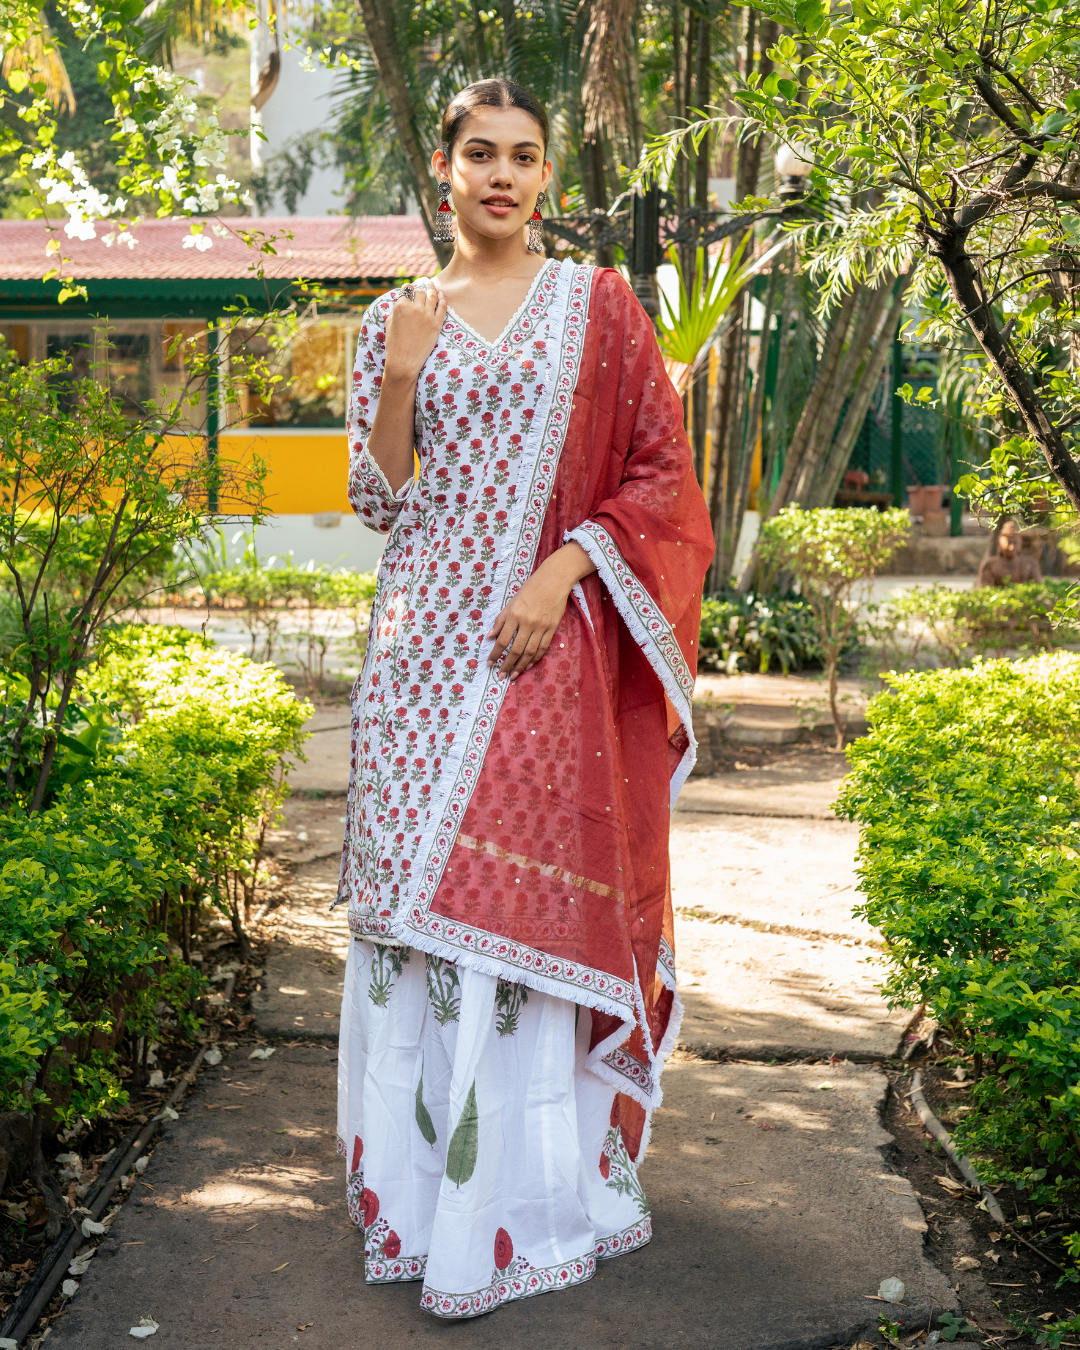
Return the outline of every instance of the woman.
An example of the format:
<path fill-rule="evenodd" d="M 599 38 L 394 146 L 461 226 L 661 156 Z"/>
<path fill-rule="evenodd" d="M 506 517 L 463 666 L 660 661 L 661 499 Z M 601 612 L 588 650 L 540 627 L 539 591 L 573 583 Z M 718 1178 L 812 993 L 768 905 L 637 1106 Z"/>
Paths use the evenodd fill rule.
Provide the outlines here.
<path fill-rule="evenodd" d="M 551 175 L 545 111 L 520 86 L 494 79 L 469 86 L 448 107 L 432 168 L 457 212 L 456 253 L 434 284 L 395 289 L 371 305 L 360 335 L 350 412 L 350 499 L 364 523 L 386 534 L 366 660 L 353 700 L 353 769 L 338 903 L 348 903 L 352 935 L 341 1021 L 339 1127 L 352 1218 L 363 1227 L 368 1282 L 423 1280 L 422 1307 L 447 1318 L 476 1316 L 507 1301 L 588 1280 L 597 1262 L 650 1240 L 649 1210 L 636 1174 L 678 1024 L 667 850 L 668 811 L 695 758 L 690 716 L 702 582 L 713 541 L 674 395 L 645 313 L 618 273 L 544 259 L 525 245 Z"/>

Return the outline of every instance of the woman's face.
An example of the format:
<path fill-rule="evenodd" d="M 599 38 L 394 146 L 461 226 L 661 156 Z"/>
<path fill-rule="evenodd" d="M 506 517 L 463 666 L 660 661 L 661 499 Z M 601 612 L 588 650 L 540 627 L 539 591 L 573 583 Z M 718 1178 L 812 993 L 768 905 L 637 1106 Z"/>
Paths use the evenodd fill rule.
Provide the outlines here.
<path fill-rule="evenodd" d="M 449 166 L 440 150 L 433 155 L 432 165 L 439 180 L 449 177 L 452 189 L 452 203 L 458 214 L 458 227 L 492 239 L 504 239 L 521 232 L 532 216 L 538 193 L 547 186 L 553 168 L 545 159 L 542 132 L 534 118 L 518 108 L 481 108 L 469 114 L 452 149 Z"/>

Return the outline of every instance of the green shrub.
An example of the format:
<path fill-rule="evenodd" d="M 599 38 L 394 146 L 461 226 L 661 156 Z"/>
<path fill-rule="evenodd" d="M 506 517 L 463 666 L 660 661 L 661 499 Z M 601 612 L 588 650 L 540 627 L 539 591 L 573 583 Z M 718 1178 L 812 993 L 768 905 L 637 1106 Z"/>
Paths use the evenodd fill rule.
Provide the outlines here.
<path fill-rule="evenodd" d="M 1007 1180 L 1033 1191 L 1033 1203 L 1046 1204 L 1080 1189 L 1080 716 L 1080 657 L 1059 651 L 1022 662 L 980 662 L 972 668 L 891 676 L 891 689 L 870 703 L 871 734 L 850 748 L 853 771 L 844 784 L 836 811 L 862 825 L 859 867 L 866 903 L 857 911 L 882 932 L 888 946 L 885 992 L 890 1004 L 911 1007 L 924 1003 L 962 1051 L 975 1056 L 979 1076 L 972 1092 L 972 1109 L 955 1128 L 960 1146 L 984 1156 L 981 1171 L 989 1181 Z"/>
<path fill-rule="evenodd" d="M 126 724 L 108 771 L 114 778 L 153 790 L 172 853 L 185 860 L 184 905 L 196 909 L 206 900 L 218 907 L 231 921 L 238 940 L 245 942 L 244 924 L 250 916 L 259 861 L 266 832 L 287 792 L 287 758 L 302 758 L 303 726 L 311 706 L 297 699 L 274 667 L 256 664 L 185 630 L 145 625 L 125 630 L 111 637 L 109 653 L 86 679 L 87 694 L 118 709 Z M 179 937 L 185 950 L 191 929 L 182 927 Z"/>
<path fill-rule="evenodd" d="M 1080 632 L 1067 608 L 1076 582 L 1053 578 L 1009 586 L 956 589 L 940 584 L 904 591 L 875 610 L 866 635 L 893 669 L 919 665 L 924 650 L 935 664 L 966 665 L 978 657 L 993 657 L 1049 649 L 1077 642 Z"/>
<path fill-rule="evenodd" d="M 794 504 L 762 523 L 758 554 L 765 564 L 790 572 L 812 611 L 828 686 L 829 703 L 836 733 L 836 749 L 843 747 L 845 728 L 838 701 L 838 664 L 857 627 L 860 584 L 868 581 L 888 561 L 910 532 L 910 515 L 902 510 L 876 511 L 854 508 L 825 508 L 805 510 Z"/>
<path fill-rule="evenodd" d="M 66 1208 L 40 1153 L 42 1112 L 62 1123 L 106 1113 L 126 1101 L 121 1072 L 152 1039 L 163 1039 L 167 1023 L 185 1035 L 198 1029 L 193 1000 L 204 980 L 188 962 L 191 937 L 209 911 L 225 914 L 246 951 L 246 931 L 265 833 L 287 790 L 287 758 L 300 756 L 308 705 L 298 701 L 275 669 L 250 662 L 184 630 L 146 626 L 110 631 L 99 647 L 98 664 L 81 679 L 88 731 L 71 757 L 78 770 L 65 782 L 50 781 L 52 805 L 33 814 L 16 804 L 0 815 L 0 1108 L 35 1112 L 35 1176 L 44 1189 L 54 1232 Z M 53 763 L 54 779 L 69 761 L 59 756 Z"/>
<path fill-rule="evenodd" d="M 248 469 L 196 452 L 182 429 L 187 423 L 187 399 L 176 392 L 141 409 L 116 399 L 109 385 L 94 378 L 79 379 L 63 357 L 19 365 L 0 343 L 0 628 L 0 731 L 6 761 L 0 783 L 0 807 L 16 802 L 35 812 L 47 803 L 54 763 L 83 672 L 93 658 L 98 636 L 116 613 L 150 590 L 174 551 L 203 533 L 208 499 L 248 508 L 258 520 L 263 470 L 260 463 Z M 221 378 L 231 386 L 232 374 L 226 369 Z"/>
<path fill-rule="evenodd" d="M 740 671 L 756 671 L 763 674 L 778 668 L 784 674 L 821 661 L 813 613 L 807 601 L 797 596 L 776 596 L 723 592 L 703 598 L 699 645 L 699 670 L 734 674 Z"/>
<path fill-rule="evenodd" d="M 68 1124 L 76 1116 L 94 1117 L 126 1099 L 115 1071 L 114 1047 L 121 1033 L 145 1036 L 159 1033 L 162 1003 L 167 1004 L 189 1032 L 196 1026 L 188 1007 L 202 977 L 169 953 L 165 929 L 170 897 L 177 892 L 184 867 L 160 843 L 161 824 L 148 791 L 137 802 L 98 783 L 75 789 L 49 810 L 29 816 L 17 811 L 0 818 L 0 928 L 5 955 L 0 962 L 0 1017 L 6 1056 L 13 1056 L 12 1075 L 0 1082 L 0 1109 L 12 1109 L 45 1099 L 44 1086 L 55 1117 Z M 35 1081 L 29 1102 L 24 1089 L 27 1078 Z"/>

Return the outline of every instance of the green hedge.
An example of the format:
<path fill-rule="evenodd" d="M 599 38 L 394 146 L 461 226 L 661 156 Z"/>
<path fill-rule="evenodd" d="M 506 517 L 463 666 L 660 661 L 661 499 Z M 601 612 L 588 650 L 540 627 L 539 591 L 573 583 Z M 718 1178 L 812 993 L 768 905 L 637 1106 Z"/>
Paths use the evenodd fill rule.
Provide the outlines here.
<path fill-rule="evenodd" d="M 96 736 L 90 749 L 72 750 L 56 765 L 60 781 L 50 809 L 29 816 L 18 806 L 0 815 L 0 1109 L 23 1109 L 47 1099 L 58 1119 L 93 1118 L 126 1099 L 118 1070 L 150 1039 L 162 1039 L 169 1024 L 186 1035 L 197 1029 L 192 1005 L 204 979 L 187 960 L 191 936 L 212 913 L 227 917 L 241 943 L 254 892 L 264 834 L 287 791 L 286 758 L 300 753 L 308 707 L 297 700 L 278 673 L 181 630 L 146 626 L 110 633 L 107 647 L 81 687 L 98 727 L 107 716 L 110 734 Z"/>
<path fill-rule="evenodd" d="M 841 793 L 837 813 L 861 824 L 860 873 L 866 900 L 860 911 L 888 943 L 886 995 L 892 1005 L 914 1007 L 924 1002 L 962 1053 L 974 1056 L 979 1076 L 956 1134 L 962 1147 L 982 1156 L 984 1177 L 1028 1186 L 1034 1202 L 1046 1205 L 1080 1187 L 1080 659 L 1058 651 L 1021 662 L 993 661 L 965 669 L 892 676 L 890 690 L 870 702 L 871 733 L 848 751 L 854 768 Z"/>

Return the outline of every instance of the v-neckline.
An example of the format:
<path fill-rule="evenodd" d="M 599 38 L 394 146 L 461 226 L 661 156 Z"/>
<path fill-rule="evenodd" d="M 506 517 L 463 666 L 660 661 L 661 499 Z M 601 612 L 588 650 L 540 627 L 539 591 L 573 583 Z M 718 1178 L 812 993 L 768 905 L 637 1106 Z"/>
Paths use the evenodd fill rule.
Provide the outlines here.
<path fill-rule="evenodd" d="M 487 350 L 492 353 L 502 346 L 512 334 L 522 315 L 533 300 L 540 283 L 557 260 L 549 258 L 537 272 L 524 299 L 495 340 L 488 340 L 480 334 L 469 324 L 448 304 L 447 309 L 447 317 L 452 316 L 454 323 L 464 330 Z"/>

